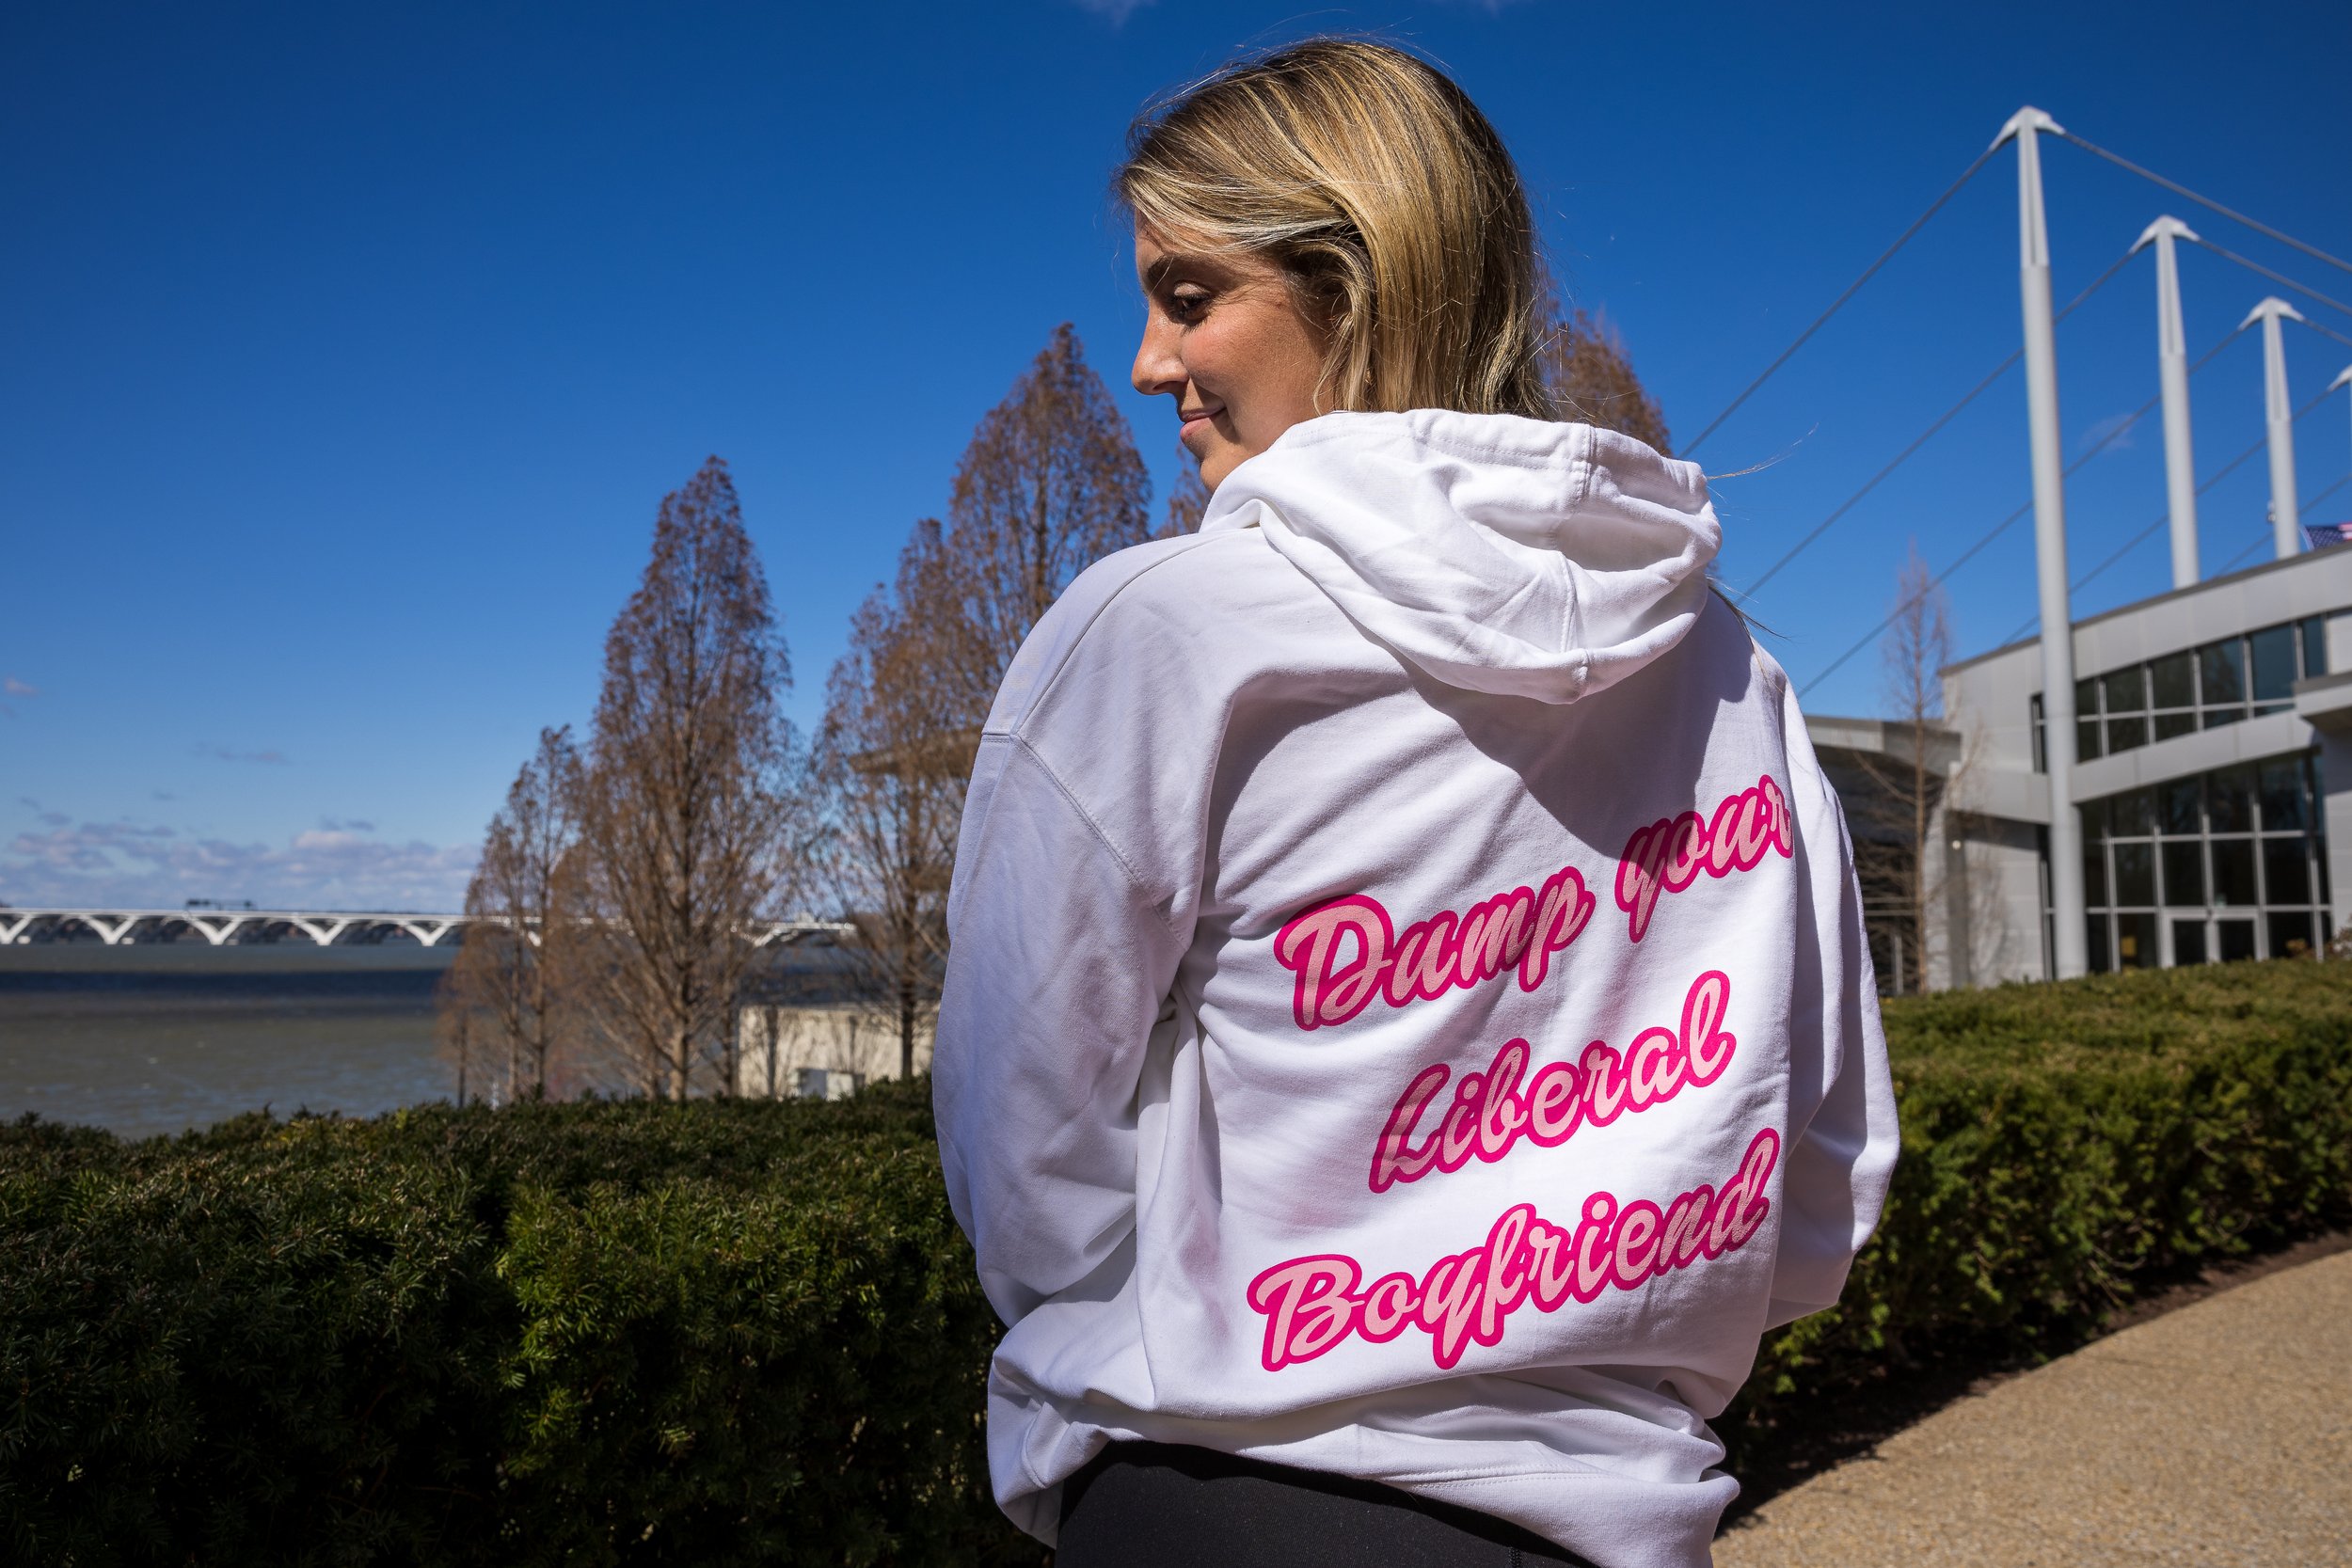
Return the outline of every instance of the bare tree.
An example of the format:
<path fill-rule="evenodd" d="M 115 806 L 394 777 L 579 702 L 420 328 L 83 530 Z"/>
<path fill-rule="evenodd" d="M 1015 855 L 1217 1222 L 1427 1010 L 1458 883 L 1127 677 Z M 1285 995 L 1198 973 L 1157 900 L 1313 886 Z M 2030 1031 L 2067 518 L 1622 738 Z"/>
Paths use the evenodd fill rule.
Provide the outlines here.
<path fill-rule="evenodd" d="M 1579 309 L 1558 321 L 1545 354 L 1545 380 L 1562 417 L 1630 435 L 1663 454 L 1671 455 L 1670 436 L 1661 411 L 1634 372 L 1618 333 L 1605 316 Z"/>
<path fill-rule="evenodd" d="M 892 1016 L 903 1071 L 913 1071 L 917 1037 L 935 1002 L 946 952 L 945 905 L 966 782 L 980 728 L 1010 660 L 1040 618 L 1078 573 L 1105 553 L 1150 539 L 1149 478 L 1122 416 L 1065 324 L 977 428 L 957 468 L 947 523 L 918 522 L 901 556 L 895 584 L 875 591 L 853 620 L 850 648 L 832 673 L 818 758 L 829 805 L 834 884 L 861 936 L 849 952 L 866 994 Z M 1198 473 L 1171 504 L 1169 531 L 1197 523 Z"/>
<path fill-rule="evenodd" d="M 596 950 L 578 974 L 650 1096 L 684 1099 L 699 1064 L 711 1064 L 723 1092 L 740 1087 L 733 1008 L 751 950 L 745 928 L 784 888 L 792 871 L 803 790 L 801 748 L 778 704 L 790 680 L 787 648 L 776 627 L 769 591 L 725 466 L 715 457 L 660 506 L 649 565 L 611 631 L 579 811 L 584 877 Z"/>
<path fill-rule="evenodd" d="M 1210 497 L 1210 492 L 1202 479 L 1199 464 L 1189 450 L 1179 445 L 1180 464 L 1178 479 L 1168 499 L 1165 520 L 1159 537 L 1171 538 L 1199 531 Z"/>
<path fill-rule="evenodd" d="M 1910 993 L 1926 988 L 1931 903 L 1944 893 L 1939 813 L 1951 792 L 1953 772 L 1941 757 L 1954 742 L 1943 721 L 1941 670 L 1952 658 L 1948 604 L 1913 541 L 1898 575 L 1894 619 L 1885 635 L 1881 657 L 1893 741 L 1882 759 L 1864 759 L 1873 788 L 1857 814 L 1868 819 L 1856 846 L 1857 868 L 1867 900 L 1894 914 L 1900 936 L 1892 990 Z M 1966 930 L 1947 933 L 1955 942 L 1970 940 Z"/>
<path fill-rule="evenodd" d="M 443 1003 L 468 1015 L 454 1026 L 468 1052 L 486 1064 L 501 1060 L 500 1088 L 504 1099 L 548 1096 L 559 1048 L 562 986 L 556 978 L 567 944 L 577 941 L 579 923 L 564 865 L 577 845 L 580 765 L 568 727 L 542 730 L 537 750 L 517 773 L 503 805 L 493 817 L 465 900 L 469 923 L 443 993 Z"/>
<path fill-rule="evenodd" d="M 956 626 L 930 610 L 922 596 L 945 547 L 937 523 L 919 523 L 901 556 L 896 595 L 878 588 L 852 618 L 849 648 L 830 673 L 826 716 L 817 750 L 818 770 L 834 810 L 838 885 L 860 935 L 847 950 L 866 990 L 886 1006 L 898 1032 L 901 1076 L 913 1076 L 917 1035 L 937 998 L 946 947 L 945 909 L 963 796 L 977 736 L 960 683 L 941 678 L 941 670 L 958 655 Z"/>
<path fill-rule="evenodd" d="M 958 466 L 946 530 L 952 546 L 933 563 L 922 585 L 927 596 L 945 594 L 969 629 L 971 651 L 985 661 L 965 674 L 978 700 L 964 705 L 977 723 L 1023 639 L 1076 574 L 1104 554 L 1151 538 L 1149 474 L 1135 448 L 1128 425 L 1100 377 L 1087 365 L 1073 327 L 1064 323 L 1001 404 L 984 417 Z"/>
<path fill-rule="evenodd" d="M 458 1105 L 481 1097 L 481 1051 L 476 1041 L 485 1007 L 475 976 L 465 968 L 462 948 L 459 960 L 444 973 L 435 988 L 435 1037 L 437 1053 L 453 1074 Z"/>

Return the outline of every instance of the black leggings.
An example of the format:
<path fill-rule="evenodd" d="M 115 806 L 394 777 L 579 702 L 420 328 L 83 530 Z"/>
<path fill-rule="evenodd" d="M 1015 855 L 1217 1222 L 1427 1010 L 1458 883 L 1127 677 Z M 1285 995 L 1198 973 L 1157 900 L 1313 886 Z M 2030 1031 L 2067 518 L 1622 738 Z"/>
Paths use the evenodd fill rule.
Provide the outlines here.
<path fill-rule="evenodd" d="M 1352 1568 L 1374 1562 L 1385 1568 L 1518 1568 L 1519 1564 L 1590 1565 L 1523 1528 L 1467 1509 L 1429 1500 L 1379 1483 L 1257 1462 L 1189 1446 L 1129 1442 L 1113 1444 L 1063 1485 L 1057 1568 Z"/>

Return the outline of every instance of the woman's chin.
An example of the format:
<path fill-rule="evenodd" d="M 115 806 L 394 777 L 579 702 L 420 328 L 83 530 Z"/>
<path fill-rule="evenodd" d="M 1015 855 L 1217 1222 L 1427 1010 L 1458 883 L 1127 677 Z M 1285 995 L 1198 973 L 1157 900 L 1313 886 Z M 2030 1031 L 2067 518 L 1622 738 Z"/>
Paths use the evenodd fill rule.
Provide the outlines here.
<path fill-rule="evenodd" d="M 1248 455 L 1216 429 L 1214 421 L 1204 420 L 1188 422 L 1180 432 L 1180 444 L 1192 455 L 1199 467 L 1204 483 L 1213 487 Z"/>

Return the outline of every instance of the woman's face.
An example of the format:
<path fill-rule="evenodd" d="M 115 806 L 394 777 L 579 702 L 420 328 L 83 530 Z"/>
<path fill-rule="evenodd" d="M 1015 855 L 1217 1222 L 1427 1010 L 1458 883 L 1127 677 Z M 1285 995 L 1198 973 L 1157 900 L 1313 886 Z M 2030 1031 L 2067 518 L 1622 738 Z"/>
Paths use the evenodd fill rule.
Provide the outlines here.
<path fill-rule="evenodd" d="M 1213 489 L 1245 459 L 1267 449 L 1285 430 L 1320 413 L 1315 397 L 1323 373 L 1326 333 L 1298 310 L 1280 267 L 1262 256 L 1186 246 L 1180 239 L 1165 239 L 1138 227 L 1136 236 L 1136 269 L 1147 301 L 1147 318 L 1132 375 L 1138 392 L 1172 396 L 1182 425 L 1180 439 L 1200 463 L 1203 482 Z"/>

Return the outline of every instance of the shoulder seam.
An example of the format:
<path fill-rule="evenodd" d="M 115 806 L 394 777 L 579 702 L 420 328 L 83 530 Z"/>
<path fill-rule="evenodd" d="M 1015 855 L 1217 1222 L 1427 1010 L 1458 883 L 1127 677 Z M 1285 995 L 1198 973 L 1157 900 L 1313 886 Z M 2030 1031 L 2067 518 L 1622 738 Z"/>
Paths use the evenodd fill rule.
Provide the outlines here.
<path fill-rule="evenodd" d="M 1095 816 L 1042 755 L 1024 736 L 1008 734 L 1003 737 L 1025 752 L 1117 864 L 1138 900 L 1149 910 L 1155 906 L 1148 886 L 1128 858 L 1110 838 Z M 1161 917 L 1175 934 L 1182 936 L 1174 922 Z"/>
<path fill-rule="evenodd" d="M 1135 572 L 1096 605 L 1084 625 L 1071 637 L 1057 665 L 1040 679 L 1021 718 L 1010 721 L 1001 734 L 1021 740 L 1025 750 L 1028 742 L 1020 734 L 1045 705 L 1078 650 L 1109 607 L 1149 574 L 1179 559 L 1221 535 L 1194 534 L 1186 549 L 1173 551 Z M 1044 759 L 1033 751 L 1041 767 Z"/>

